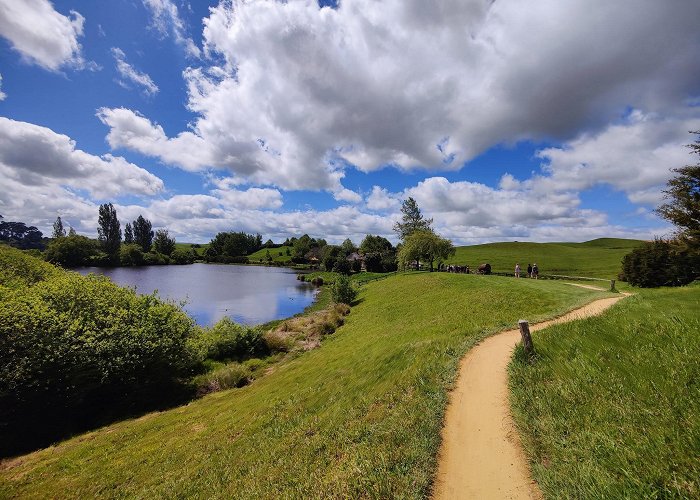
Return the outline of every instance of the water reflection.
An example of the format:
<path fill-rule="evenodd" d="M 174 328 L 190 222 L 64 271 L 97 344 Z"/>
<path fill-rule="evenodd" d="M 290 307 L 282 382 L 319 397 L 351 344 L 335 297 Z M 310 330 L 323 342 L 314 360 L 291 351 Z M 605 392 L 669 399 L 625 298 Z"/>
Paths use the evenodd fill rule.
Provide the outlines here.
<path fill-rule="evenodd" d="M 147 294 L 157 290 L 160 297 L 178 301 L 186 300 L 184 308 L 201 326 L 211 325 L 226 316 L 237 322 L 250 325 L 288 317 L 300 312 L 314 301 L 316 290 L 311 284 L 297 281 L 295 272 L 289 269 L 272 267 L 209 264 L 194 264 L 185 266 L 154 266 L 131 268 L 80 268 L 76 270 L 82 274 L 93 273 L 106 275 L 118 285 L 134 287 L 140 293 Z"/>

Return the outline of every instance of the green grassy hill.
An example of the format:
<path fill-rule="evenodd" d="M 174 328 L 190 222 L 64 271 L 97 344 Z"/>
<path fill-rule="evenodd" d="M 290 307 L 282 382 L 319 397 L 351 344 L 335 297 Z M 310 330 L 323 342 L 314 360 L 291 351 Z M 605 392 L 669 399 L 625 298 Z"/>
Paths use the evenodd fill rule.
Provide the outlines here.
<path fill-rule="evenodd" d="M 65 498 L 119 497 L 276 498 L 415 498 L 428 496 L 433 479 L 447 394 L 460 358 L 477 340 L 492 332 L 514 326 L 520 317 L 534 321 L 550 317 L 603 294 L 551 281 L 518 280 L 494 276 L 456 275 L 444 273 L 410 273 L 391 277 L 364 285 L 359 300 L 343 325 L 319 347 L 275 368 L 274 372 L 243 388 L 215 393 L 182 407 L 115 424 L 6 463 L 0 467 L 0 497 Z"/>
<path fill-rule="evenodd" d="M 448 260 L 447 264 L 468 265 L 473 269 L 484 263 L 490 263 L 494 272 L 513 272 L 516 263 L 520 263 L 522 270 L 526 269 L 528 263 L 537 263 L 541 274 L 554 274 L 614 279 L 620 271 L 622 258 L 633 249 L 643 242 L 636 240 L 604 238 L 581 243 L 543 243 L 509 242 L 457 247 L 455 256 Z"/>
<path fill-rule="evenodd" d="M 523 363 L 519 357 L 511 365 L 511 383 L 515 413 L 531 460 L 533 473 L 547 498 L 700 498 L 700 318 L 700 285 L 672 289 L 640 290 L 600 317 L 553 327 L 533 334 L 539 356 L 533 364 Z"/>
<path fill-rule="evenodd" d="M 253 263 L 257 263 L 262 259 L 263 262 L 266 262 L 266 252 L 269 250 L 270 255 L 274 262 L 282 262 L 291 260 L 291 255 L 287 255 L 287 249 L 291 254 L 294 248 L 290 246 L 282 246 L 278 248 L 263 248 L 253 253 L 248 256 L 249 262 Z"/>

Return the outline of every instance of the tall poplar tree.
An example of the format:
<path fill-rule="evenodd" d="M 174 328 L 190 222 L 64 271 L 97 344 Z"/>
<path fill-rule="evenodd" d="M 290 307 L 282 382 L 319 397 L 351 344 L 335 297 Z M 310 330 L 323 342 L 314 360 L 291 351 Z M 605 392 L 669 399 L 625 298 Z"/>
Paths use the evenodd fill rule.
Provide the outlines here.
<path fill-rule="evenodd" d="M 124 243 L 127 244 L 133 244 L 134 242 L 134 236 L 132 227 L 131 223 L 127 223 L 125 226 L 124 233 Z"/>
<path fill-rule="evenodd" d="M 98 239 L 105 252 L 113 258 L 118 258 L 118 253 L 120 248 L 122 235 L 116 210 L 111 203 L 100 205 L 99 209 L 98 226 Z"/>
<path fill-rule="evenodd" d="M 144 253 L 150 252 L 153 243 L 154 233 L 152 229 L 152 223 L 141 215 L 139 215 L 137 219 L 133 223 L 133 233 L 134 243 L 140 245 Z"/>
<path fill-rule="evenodd" d="M 61 238 L 66 236 L 66 232 L 64 227 L 60 216 L 59 215 L 53 225 L 53 231 L 52 238 L 56 239 Z"/>

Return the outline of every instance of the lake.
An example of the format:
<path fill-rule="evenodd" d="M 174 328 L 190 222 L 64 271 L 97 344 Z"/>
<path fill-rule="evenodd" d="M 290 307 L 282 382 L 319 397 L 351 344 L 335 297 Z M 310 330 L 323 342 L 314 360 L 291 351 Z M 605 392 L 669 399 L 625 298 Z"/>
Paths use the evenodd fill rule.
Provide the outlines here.
<path fill-rule="evenodd" d="M 138 293 L 149 294 L 157 290 L 160 298 L 186 302 L 183 308 L 199 325 L 208 326 L 227 316 L 237 323 L 253 325 L 288 317 L 301 312 L 315 300 L 316 289 L 313 285 L 296 280 L 296 273 L 289 268 L 236 265 L 208 264 L 197 263 L 189 265 L 182 265 L 107 268 L 87 267 L 75 269 L 82 274 L 94 273 L 107 276 L 115 283 L 122 286 L 135 287 Z"/>

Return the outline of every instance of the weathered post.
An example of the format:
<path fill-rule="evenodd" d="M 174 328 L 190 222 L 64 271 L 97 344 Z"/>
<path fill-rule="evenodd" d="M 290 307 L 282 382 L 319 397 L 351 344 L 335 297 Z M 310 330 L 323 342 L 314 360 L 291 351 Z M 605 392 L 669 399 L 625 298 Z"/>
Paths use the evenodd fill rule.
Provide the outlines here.
<path fill-rule="evenodd" d="M 529 328 L 528 320 L 520 320 L 518 322 L 523 344 L 526 353 L 529 357 L 534 354 L 534 348 Z"/>
<path fill-rule="evenodd" d="M 616 280 L 614 279 L 611 280 L 610 288 L 610 292 L 616 292 L 615 284 Z"/>

